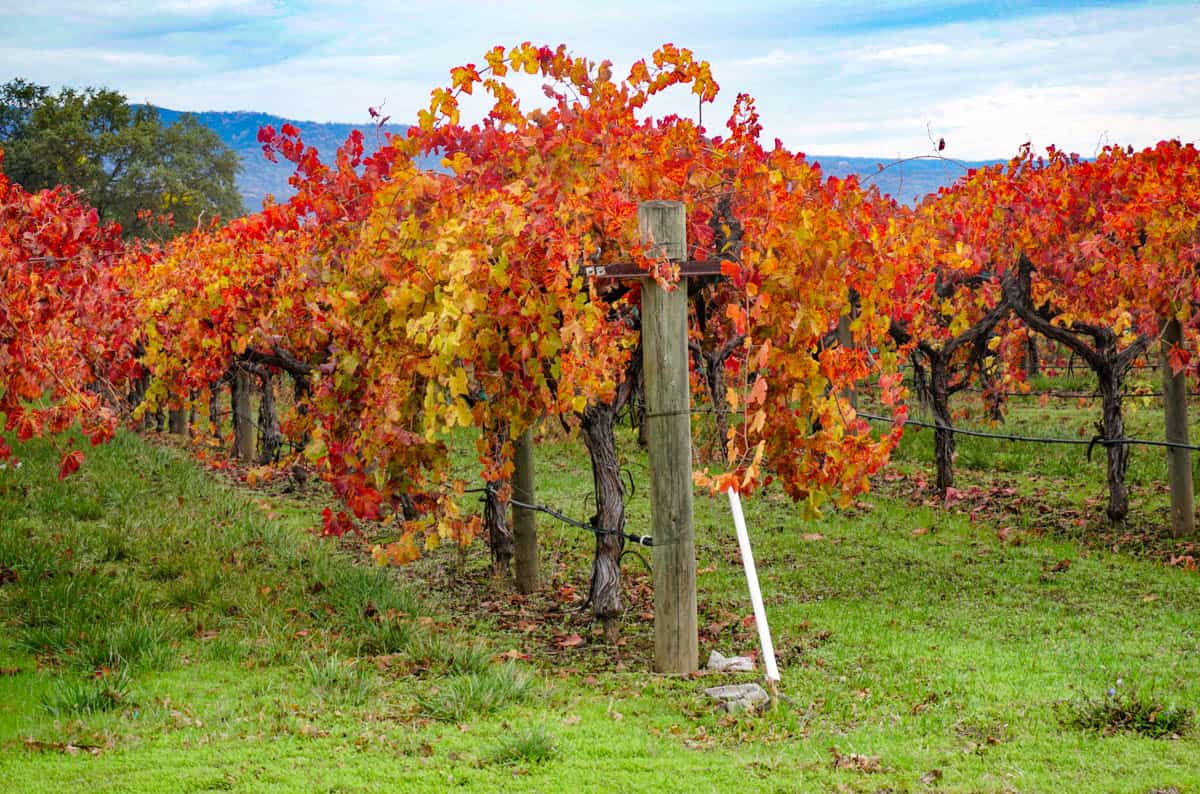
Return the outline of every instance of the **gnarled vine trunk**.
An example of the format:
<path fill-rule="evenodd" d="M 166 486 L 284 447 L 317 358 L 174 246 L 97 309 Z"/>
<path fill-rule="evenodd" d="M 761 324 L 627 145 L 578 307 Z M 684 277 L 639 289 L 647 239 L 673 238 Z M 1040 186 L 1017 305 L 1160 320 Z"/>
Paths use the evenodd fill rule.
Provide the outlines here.
<path fill-rule="evenodd" d="M 1025 368 L 1025 374 L 1027 378 L 1033 378 L 1040 374 L 1040 358 L 1039 351 L 1036 340 L 1036 336 L 1030 334 L 1027 339 L 1026 345 Z"/>
<path fill-rule="evenodd" d="M 1120 350 L 1118 335 L 1110 328 L 1074 321 L 1068 327 L 1052 322 L 1059 312 L 1050 305 L 1035 306 L 1031 296 L 1031 275 L 1034 268 L 1029 259 L 1023 256 L 1018 267 L 1004 278 L 1004 290 L 1006 298 L 1018 316 L 1031 328 L 1047 338 L 1062 344 L 1074 355 L 1080 355 L 1096 375 L 1102 401 L 1101 440 L 1118 440 L 1124 438 L 1121 392 L 1124 377 L 1134 360 L 1145 353 L 1150 343 L 1150 338 L 1142 334 Z M 1107 457 L 1107 481 L 1109 496 L 1107 515 L 1114 523 L 1123 521 L 1129 515 L 1128 490 L 1125 481 L 1129 452 L 1127 444 L 1105 444 Z"/>
<path fill-rule="evenodd" d="M 929 357 L 930 368 L 929 397 L 935 425 L 935 447 L 936 489 L 941 494 L 945 494 L 947 489 L 954 486 L 953 459 L 955 445 L 952 418 L 949 406 L 950 394 L 946 362 L 941 354 Z"/>
<path fill-rule="evenodd" d="M 492 557 L 493 576 L 498 579 L 506 578 L 509 573 L 514 554 L 515 542 L 512 528 L 507 521 L 509 503 L 507 499 L 501 499 L 497 489 L 505 484 L 501 482 L 493 482 L 485 492 L 484 527 Z M 488 442 L 494 456 L 499 454 L 508 437 L 508 430 L 504 428 L 488 434 Z"/>
<path fill-rule="evenodd" d="M 620 618 L 623 610 L 620 576 L 620 558 L 624 545 L 623 531 L 625 526 L 624 495 L 614 433 L 616 417 L 623 399 L 614 402 L 589 405 L 583 414 L 581 431 L 591 459 L 595 495 L 596 513 L 591 520 L 596 536 L 589 600 L 592 614 L 602 624 L 606 641 L 613 643 L 619 638 Z"/>
<path fill-rule="evenodd" d="M 258 421 L 259 443 L 259 453 L 258 460 L 260 464 L 265 465 L 278 461 L 283 441 L 283 437 L 279 425 L 274 396 L 274 380 L 270 372 L 266 371 L 260 376 L 261 392 Z"/>
<path fill-rule="evenodd" d="M 208 418 L 211 432 L 218 443 L 223 443 L 224 439 L 223 433 L 221 427 L 221 414 L 219 396 L 220 392 L 220 388 L 224 381 L 223 380 L 213 383 L 210 390 Z"/>
<path fill-rule="evenodd" d="M 1125 437 L 1121 393 L 1124 371 L 1118 372 L 1113 366 L 1102 366 L 1096 370 L 1102 403 L 1102 430 L 1104 439 L 1120 439 Z M 1109 493 L 1108 516 L 1114 522 L 1122 521 L 1129 513 L 1128 490 L 1125 479 L 1128 466 L 1129 448 L 1126 444 L 1107 445 L 1107 481 Z"/>

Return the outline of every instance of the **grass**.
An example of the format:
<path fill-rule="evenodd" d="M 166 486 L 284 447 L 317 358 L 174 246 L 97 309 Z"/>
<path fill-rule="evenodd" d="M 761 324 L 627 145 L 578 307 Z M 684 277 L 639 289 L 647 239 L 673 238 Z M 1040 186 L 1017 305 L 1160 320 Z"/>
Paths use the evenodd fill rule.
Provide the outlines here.
<path fill-rule="evenodd" d="M 543 763 L 552 759 L 556 752 L 554 737 L 541 725 L 517 731 L 502 737 L 490 754 L 487 762 L 497 764 L 518 764 L 527 765 Z"/>
<path fill-rule="evenodd" d="M 1162 452 L 1135 449 L 1131 469 L 1135 515 L 1118 533 L 1104 527 L 1102 463 L 1085 463 L 1082 448 L 1026 448 L 973 439 L 958 445 L 959 496 L 947 506 L 929 492 L 930 433 L 910 434 L 871 496 L 808 524 L 778 492 L 745 502 L 787 697 L 776 710 L 757 715 L 721 715 L 701 694 L 706 685 L 757 680 L 755 674 L 676 679 L 652 675 L 651 577 L 633 556 L 623 568 L 628 613 L 621 646 L 605 646 L 575 606 L 586 591 L 591 539 L 575 529 L 541 521 L 544 589 L 524 598 L 493 582 L 485 549 L 445 550 L 399 572 L 362 565 L 347 550 L 314 535 L 321 503 L 234 488 L 192 464 L 181 451 L 126 435 L 89 453 L 81 472 L 60 484 L 50 443 L 21 444 L 22 469 L 0 471 L 0 769 L 7 791 L 725 791 L 750 787 L 764 791 L 1187 791 L 1200 789 L 1200 738 L 1193 719 L 1200 702 L 1200 574 L 1162 562 L 1188 550 L 1162 540 Z M 698 496 L 696 504 L 702 656 L 752 652 L 757 644 L 726 503 Z M 538 498 L 574 516 L 589 516 L 587 460 L 577 443 L 545 439 L 538 449 Z M 1055 436 L 1090 424 L 1093 407 L 1014 405 L 1006 427 Z M 629 435 L 621 436 L 623 460 L 640 486 L 647 482 L 646 461 Z M 651 533 L 645 486 L 627 506 L 631 531 Z M 1155 407 L 1130 410 L 1131 433 L 1155 438 Z"/>
<path fill-rule="evenodd" d="M 46 712 L 54 717 L 67 717 L 112 711 L 133 705 L 129 692 L 129 678 L 123 670 L 115 674 L 104 674 L 83 679 L 60 678 L 55 681 L 52 690 L 42 697 L 42 704 Z"/>
<path fill-rule="evenodd" d="M 530 678 L 511 665 L 506 665 L 458 675 L 428 693 L 417 697 L 419 713 L 436 720 L 457 723 L 476 715 L 490 715 L 499 711 L 509 704 L 523 701 L 527 698 L 530 688 Z"/>
<path fill-rule="evenodd" d="M 1062 704 L 1063 719 L 1068 725 L 1106 735 L 1122 732 L 1137 733 L 1154 739 L 1177 738 L 1191 729 L 1195 720 L 1194 708 L 1167 704 L 1163 695 L 1150 688 L 1125 686 L 1119 678 L 1102 696 L 1085 695 Z"/>

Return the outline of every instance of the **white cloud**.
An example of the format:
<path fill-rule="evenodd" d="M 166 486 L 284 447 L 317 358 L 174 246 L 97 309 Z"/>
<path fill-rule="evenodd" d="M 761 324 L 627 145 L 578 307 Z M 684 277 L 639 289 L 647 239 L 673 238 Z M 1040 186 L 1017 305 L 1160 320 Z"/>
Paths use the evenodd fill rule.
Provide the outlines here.
<path fill-rule="evenodd" d="M 125 73 L 126 69 L 138 72 L 146 69 L 184 71 L 192 72 L 204 66 L 203 60 L 195 56 L 103 49 L 69 48 L 50 50 L 40 50 L 14 48 L 0 50 L 3 55 L 13 63 L 31 63 L 31 59 L 37 59 L 39 69 L 53 73 L 75 75 L 80 63 L 86 63 L 100 75 L 111 73 Z M 76 86 L 83 84 L 76 80 L 66 80 L 52 79 L 53 82 Z M 94 80 L 88 84 L 99 84 Z"/>
<path fill-rule="evenodd" d="M 815 64 L 820 62 L 821 57 L 811 51 L 786 50 L 781 48 L 776 48 L 762 56 L 754 56 L 740 62 L 749 67 L 783 67 Z"/>
<path fill-rule="evenodd" d="M 950 54 L 953 50 L 949 45 L 937 43 L 929 43 L 891 48 L 867 53 L 863 56 L 863 60 L 880 61 L 907 60 L 936 58 Z"/>
<path fill-rule="evenodd" d="M 26 78 L 54 85 L 106 85 L 136 100 L 189 110 L 257 109 L 306 120 L 365 120 L 366 108 L 383 102 L 396 121 L 411 120 L 456 64 L 475 62 L 494 44 L 566 42 L 578 54 L 614 60 L 618 74 L 664 41 L 673 41 L 710 60 L 723 91 L 717 107 L 703 109 L 706 126 L 718 133 L 735 94 L 745 91 L 757 98 L 767 139 L 779 136 L 789 147 L 810 152 L 887 157 L 929 152 L 929 136 L 947 138 L 947 153 L 966 158 L 1005 157 L 1028 137 L 1090 154 L 1100 136 L 1141 146 L 1163 137 L 1200 138 L 1200 58 L 1194 50 L 1194 32 L 1200 29 L 1200 6 L 1172 4 L 1067 11 L 1000 20 L 828 34 L 806 20 L 837 20 L 841 4 L 815 5 L 760 7 L 750 0 L 736 7 L 695 0 L 686 6 L 616 0 L 598 7 L 570 3 L 482 2 L 455 16 L 431 0 L 324 3 L 299 12 L 267 0 L 132 0 L 126 4 L 65 0 L 52 4 L 28 2 L 0 13 L 0 28 L 11 19 L 10 33 L 0 33 L 0 58 L 21 66 Z M 654 111 L 696 114 L 695 99 L 682 90 L 655 102 Z M 537 102 L 540 80 L 521 81 L 520 96 Z M 165 34 L 131 35 L 161 26 Z M 763 19 L 790 18 L 772 28 Z M 478 113 L 484 103 L 476 98 L 469 108 Z"/>

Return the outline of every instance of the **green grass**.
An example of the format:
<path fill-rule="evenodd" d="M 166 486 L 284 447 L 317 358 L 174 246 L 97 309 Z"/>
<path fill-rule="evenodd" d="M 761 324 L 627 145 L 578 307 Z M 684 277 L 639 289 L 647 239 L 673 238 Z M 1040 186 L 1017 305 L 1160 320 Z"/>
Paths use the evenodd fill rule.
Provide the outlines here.
<path fill-rule="evenodd" d="M 313 532 L 322 505 L 236 489 L 190 463 L 182 452 L 126 435 L 89 453 L 83 469 L 65 483 L 54 480 L 56 451 L 46 441 L 21 445 L 22 469 L 0 471 L 0 769 L 6 791 L 731 791 L 1103 791 L 1200 790 L 1200 739 L 1194 716 L 1200 704 L 1200 576 L 1137 551 L 1114 553 L 1100 535 L 1104 496 L 1100 462 L 1084 463 L 1082 448 L 1028 448 L 965 440 L 958 449 L 963 500 L 946 510 L 916 483 L 931 478 L 929 433 L 909 435 L 877 493 L 810 524 L 777 492 L 745 501 L 787 698 L 764 715 L 722 715 L 704 700 L 703 687 L 757 679 L 755 674 L 676 679 L 651 674 L 650 575 L 633 556 L 624 565 L 628 610 L 622 646 L 605 647 L 571 602 L 585 594 L 592 539 L 577 530 L 542 520 L 544 590 L 524 598 L 493 582 L 485 549 L 445 550 L 401 572 L 372 568 Z M 702 656 L 751 652 L 757 645 L 726 502 L 696 497 Z M 576 516 L 591 515 L 586 457 L 577 443 L 547 440 L 538 447 L 538 498 Z M 1133 532 L 1161 531 L 1162 454 L 1135 450 Z M 1008 427 L 1062 435 L 1092 420 L 1088 407 L 1013 407 Z M 623 459 L 639 486 L 628 507 L 631 531 L 650 533 L 646 460 L 628 435 L 621 436 Z M 1131 410 L 1131 427 L 1154 438 L 1154 407 Z M 463 439 L 463 473 L 473 466 L 468 439 Z"/>

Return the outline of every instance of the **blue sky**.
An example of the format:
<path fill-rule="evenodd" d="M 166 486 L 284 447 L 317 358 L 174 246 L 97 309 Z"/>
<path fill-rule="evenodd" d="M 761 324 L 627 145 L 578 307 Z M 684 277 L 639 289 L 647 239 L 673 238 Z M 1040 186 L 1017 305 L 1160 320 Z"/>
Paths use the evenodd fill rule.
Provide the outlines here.
<path fill-rule="evenodd" d="M 1200 139 L 1200 3 L 1164 2 L 863 2 L 627 2 L 431 2 L 427 0 L 304 2 L 297 0 L 0 0 L 0 59 L 7 67 L 2 79 L 18 76 L 55 87 L 95 85 L 118 89 L 132 100 L 187 110 L 257 110 L 314 121 L 367 121 L 367 107 L 383 105 L 396 121 L 409 121 L 455 65 L 476 61 L 494 44 L 561 43 L 589 59 L 612 59 L 620 70 L 668 40 L 710 61 L 723 93 L 716 107 L 704 110 L 705 123 L 716 131 L 738 91 L 757 97 L 767 137 L 780 137 L 789 148 L 808 152 L 888 158 L 931 153 L 931 139 L 946 138 L 946 155 L 967 159 L 1010 157 L 1025 140 L 1090 154 L 1106 142 L 1147 146 L 1162 138 Z M 695 106 L 683 95 L 653 109 L 694 114 Z M 533 103 L 541 91 L 532 82 L 523 94 Z"/>

